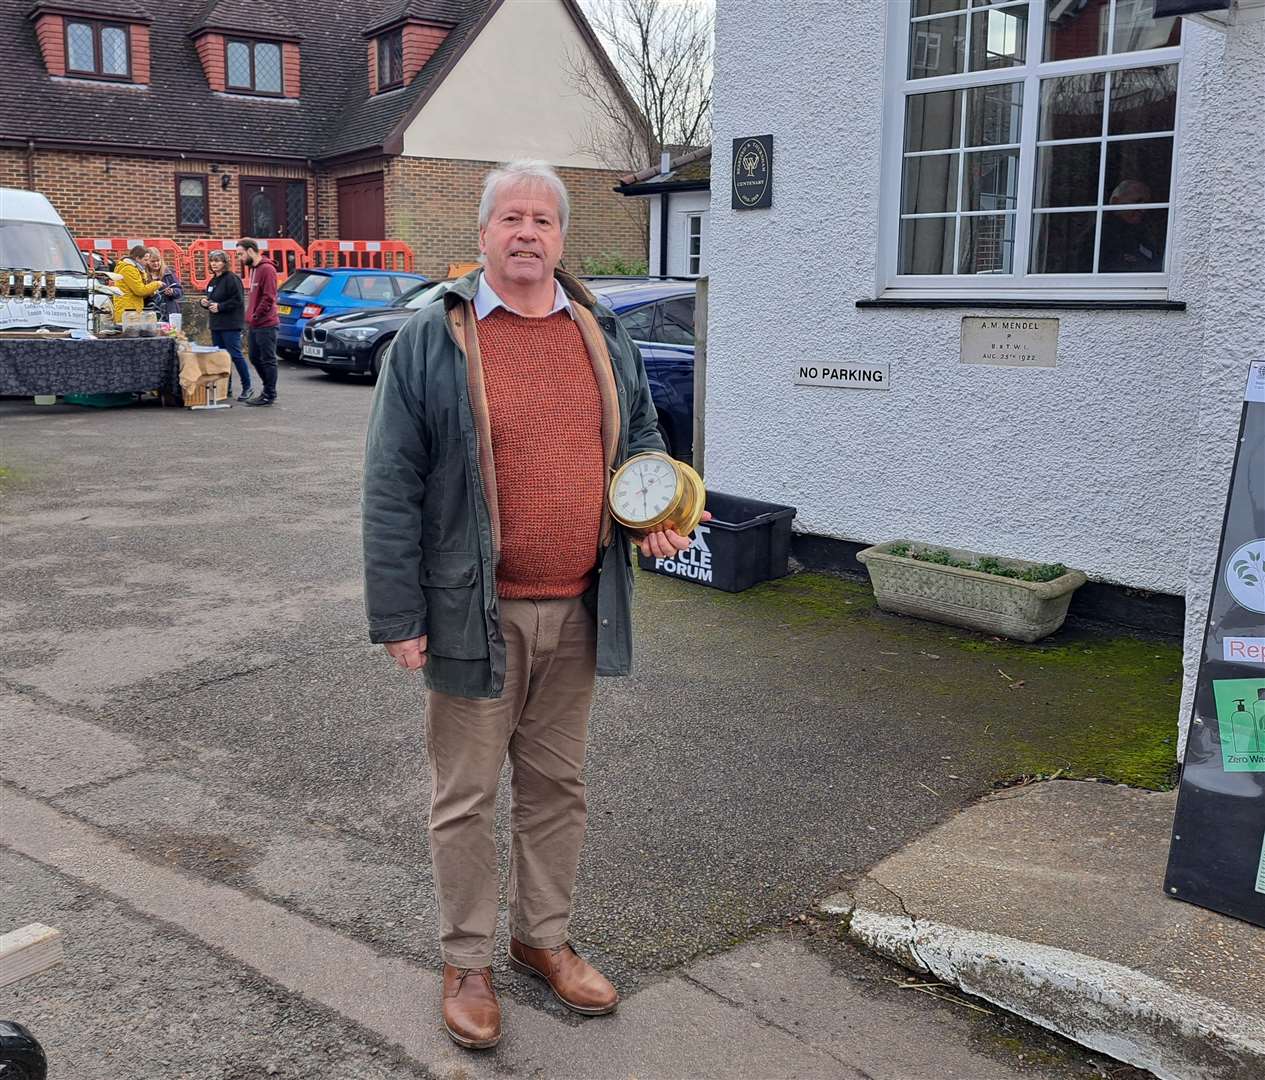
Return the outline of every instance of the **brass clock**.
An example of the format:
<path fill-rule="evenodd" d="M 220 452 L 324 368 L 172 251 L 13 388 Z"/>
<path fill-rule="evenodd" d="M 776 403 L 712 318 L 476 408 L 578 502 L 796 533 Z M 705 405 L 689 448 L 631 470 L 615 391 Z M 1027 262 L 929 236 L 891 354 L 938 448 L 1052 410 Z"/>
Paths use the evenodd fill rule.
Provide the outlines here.
<path fill-rule="evenodd" d="M 661 452 L 653 451 L 632 456 L 613 474 L 608 493 L 608 504 L 615 519 L 638 538 L 661 529 L 672 529 L 684 536 L 692 533 L 700 521 L 705 508 L 706 494 L 701 477 L 691 467 Z"/>

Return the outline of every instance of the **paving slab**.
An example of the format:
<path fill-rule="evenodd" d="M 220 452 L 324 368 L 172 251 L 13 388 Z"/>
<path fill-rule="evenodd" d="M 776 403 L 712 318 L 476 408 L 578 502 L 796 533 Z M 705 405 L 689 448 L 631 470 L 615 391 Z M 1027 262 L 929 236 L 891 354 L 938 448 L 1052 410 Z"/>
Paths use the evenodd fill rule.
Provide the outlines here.
<path fill-rule="evenodd" d="M 822 903 L 823 910 L 850 915 L 853 934 L 886 954 L 953 980 L 971 990 L 1093 1047 L 1163 1075 L 1237 1078 L 1265 1074 L 1265 930 L 1167 897 L 1162 886 L 1176 795 L 1096 783 L 1056 781 L 1012 789 L 984 798 L 877 865 L 847 890 Z M 1057 1009 L 1051 1002 L 1056 988 L 1076 987 Z M 1225 1044 L 1216 1056 L 1207 1051 L 1217 1039 Z"/>
<path fill-rule="evenodd" d="M 0 826 L 0 849 L 5 849 L 0 922 L 52 917 L 67 936 L 66 963 L 0 993 L 0 1011 L 31 1024 L 61 1074 L 83 1080 L 233 1080 L 257 1077 L 388 1080 L 416 1077 L 470 1080 L 503 1076 L 693 1080 L 997 1080 L 1104 1075 L 1098 1062 L 1029 1040 L 999 1038 L 999 1019 L 902 998 L 882 981 L 843 969 L 803 943 L 773 934 L 693 965 L 628 997 L 614 1016 L 587 1020 L 502 996 L 506 1035 L 493 1053 L 473 1054 L 453 1047 L 438 1024 L 439 986 L 435 968 L 378 949 L 248 893 L 152 863 L 99 829 L 7 786 Z M 991 1037 L 980 1045 L 982 1024 Z"/>

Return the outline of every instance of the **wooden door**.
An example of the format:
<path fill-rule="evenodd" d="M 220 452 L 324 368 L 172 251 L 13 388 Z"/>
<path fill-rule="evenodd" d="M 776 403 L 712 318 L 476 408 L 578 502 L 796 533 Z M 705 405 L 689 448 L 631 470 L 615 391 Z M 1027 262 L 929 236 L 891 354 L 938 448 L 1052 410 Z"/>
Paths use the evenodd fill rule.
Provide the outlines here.
<path fill-rule="evenodd" d="M 339 225 L 338 238 L 349 240 L 385 240 L 385 220 L 383 174 L 379 172 L 346 177 L 338 179 L 338 215 Z"/>

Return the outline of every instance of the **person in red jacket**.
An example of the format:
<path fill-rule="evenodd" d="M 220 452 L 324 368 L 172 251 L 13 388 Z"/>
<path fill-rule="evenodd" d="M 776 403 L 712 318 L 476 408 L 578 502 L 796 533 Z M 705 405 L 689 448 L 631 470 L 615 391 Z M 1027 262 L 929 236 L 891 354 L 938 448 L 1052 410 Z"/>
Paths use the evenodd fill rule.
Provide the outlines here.
<path fill-rule="evenodd" d="M 257 371 L 262 383 L 262 392 L 245 400 L 244 404 L 254 406 L 270 406 L 276 403 L 277 363 L 276 346 L 279 321 L 277 306 L 277 274 L 272 262 L 262 255 L 258 241 L 244 237 L 235 245 L 242 263 L 251 268 L 249 296 L 246 313 L 250 361 Z"/>

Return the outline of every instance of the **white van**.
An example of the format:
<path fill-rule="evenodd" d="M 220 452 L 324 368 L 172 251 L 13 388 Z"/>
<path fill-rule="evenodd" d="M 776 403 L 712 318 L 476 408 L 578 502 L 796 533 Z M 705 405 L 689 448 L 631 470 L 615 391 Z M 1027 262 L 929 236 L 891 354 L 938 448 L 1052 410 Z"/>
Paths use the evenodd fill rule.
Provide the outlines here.
<path fill-rule="evenodd" d="M 109 326 L 110 296 L 87 271 L 85 260 L 63 220 L 49 200 L 41 193 L 11 188 L 0 188 L 0 330 L 52 328 L 95 332 L 101 325 L 99 313 L 103 312 Z M 55 297 L 50 300 L 43 294 L 44 276 L 50 272 L 55 275 Z"/>

